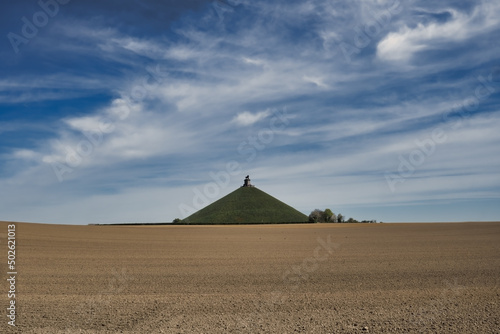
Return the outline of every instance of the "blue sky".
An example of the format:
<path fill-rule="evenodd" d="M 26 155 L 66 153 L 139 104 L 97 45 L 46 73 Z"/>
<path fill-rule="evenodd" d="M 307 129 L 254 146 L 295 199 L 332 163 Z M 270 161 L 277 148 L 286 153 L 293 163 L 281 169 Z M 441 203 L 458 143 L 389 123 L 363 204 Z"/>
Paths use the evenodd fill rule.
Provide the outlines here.
<path fill-rule="evenodd" d="M 92 1 L 45 0 L 1 3 L 0 89 L 0 220 L 77 224 L 123 222 L 159 222 L 182 218 L 238 188 L 248 173 L 257 187 L 308 214 L 316 208 L 329 208 L 348 217 L 388 222 L 500 220 L 500 3 L 496 1 L 262 1 L 232 0 L 210 1 Z"/>

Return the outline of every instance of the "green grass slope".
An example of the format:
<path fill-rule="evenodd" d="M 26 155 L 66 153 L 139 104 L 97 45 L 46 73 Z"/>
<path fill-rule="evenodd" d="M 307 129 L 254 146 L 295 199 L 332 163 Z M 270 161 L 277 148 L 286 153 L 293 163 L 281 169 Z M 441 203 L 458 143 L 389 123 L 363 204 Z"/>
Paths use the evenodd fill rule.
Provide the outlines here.
<path fill-rule="evenodd" d="M 254 187 L 241 187 L 231 193 L 184 219 L 181 223 L 194 224 L 241 224 L 264 223 L 300 223 L 308 221 L 308 217 L 290 206 L 262 191 Z"/>

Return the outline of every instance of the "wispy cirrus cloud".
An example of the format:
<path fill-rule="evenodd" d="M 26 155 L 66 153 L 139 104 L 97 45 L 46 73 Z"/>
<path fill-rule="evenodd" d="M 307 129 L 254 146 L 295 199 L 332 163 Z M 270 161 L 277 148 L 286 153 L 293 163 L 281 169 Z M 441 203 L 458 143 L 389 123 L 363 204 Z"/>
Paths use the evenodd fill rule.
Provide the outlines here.
<path fill-rule="evenodd" d="M 252 125 L 264 119 L 270 115 L 270 110 L 264 110 L 266 111 L 262 111 L 254 113 L 253 113 L 246 111 L 243 112 L 234 117 L 232 121 L 233 122 L 238 125 L 243 126 L 247 126 Z"/>
<path fill-rule="evenodd" d="M 443 12 L 449 14 L 449 19 L 444 22 L 434 21 L 435 22 L 418 23 L 413 28 L 405 25 L 396 32 L 389 33 L 377 46 L 377 54 L 379 58 L 389 61 L 407 61 L 415 54 L 419 52 L 424 51 L 443 48 L 443 43 L 448 43 L 457 42 L 483 34 L 488 31 L 498 30 L 500 27 L 500 6 L 498 3 L 489 1 L 481 1 L 470 13 L 451 8 L 444 9 L 437 13 L 427 12 L 426 15 L 438 14 L 443 15 Z"/>

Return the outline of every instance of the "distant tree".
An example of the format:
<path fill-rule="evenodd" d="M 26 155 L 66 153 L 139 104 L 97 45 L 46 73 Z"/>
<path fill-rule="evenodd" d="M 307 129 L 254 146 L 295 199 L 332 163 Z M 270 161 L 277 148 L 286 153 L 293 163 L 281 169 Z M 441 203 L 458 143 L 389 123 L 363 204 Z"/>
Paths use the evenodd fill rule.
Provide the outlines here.
<path fill-rule="evenodd" d="M 322 219 L 324 215 L 324 212 L 318 209 L 316 209 L 312 211 L 309 216 L 309 222 L 316 223 L 321 222 Z"/>
<path fill-rule="evenodd" d="M 314 223 L 326 223 L 330 222 L 339 223 L 360 223 L 360 222 L 352 217 L 346 220 L 345 216 L 340 213 L 337 215 L 328 208 L 323 211 L 319 209 L 316 209 L 311 212 L 309 216 L 309 222 Z M 361 223 L 377 223 L 377 220 L 363 220 Z"/>
<path fill-rule="evenodd" d="M 334 214 L 328 207 L 323 213 L 322 222 L 331 222 L 334 215 Z"/>
<path fill-rule="evenodd" d="M 181 221 L 181 219 L 177 218 L 176 217 L 173 221 L 173 223 L 180 223 Z"/>

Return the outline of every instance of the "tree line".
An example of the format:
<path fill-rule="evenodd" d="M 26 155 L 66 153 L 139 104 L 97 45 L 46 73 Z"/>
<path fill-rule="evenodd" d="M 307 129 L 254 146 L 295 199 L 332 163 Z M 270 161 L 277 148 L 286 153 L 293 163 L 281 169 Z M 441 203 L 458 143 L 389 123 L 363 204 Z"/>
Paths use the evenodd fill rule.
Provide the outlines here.
<path fill-rule="evenodd" d="M 341 213 L 337 214 L 334 213 L 328 208 L 323 211 L 319 209 L 316 209 L 311 212 L 309 216 L 309 222 L 314 223 L 377 223 L 377 220 L 367 220 L 359 221 L 355 219 L 351 218 L 346 219 Z"/>

